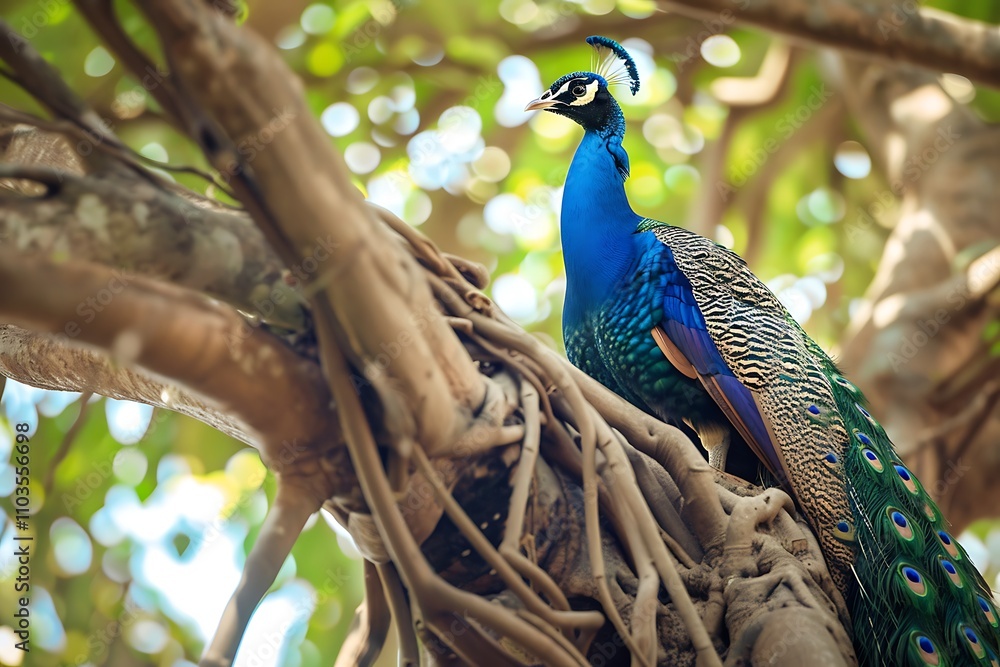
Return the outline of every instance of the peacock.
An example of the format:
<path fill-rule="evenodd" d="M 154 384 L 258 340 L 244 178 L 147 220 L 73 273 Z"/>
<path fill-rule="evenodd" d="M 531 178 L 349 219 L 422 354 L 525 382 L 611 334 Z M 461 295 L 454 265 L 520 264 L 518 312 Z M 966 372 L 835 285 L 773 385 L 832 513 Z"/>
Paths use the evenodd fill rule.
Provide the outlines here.
<path fill-rule="evenodd" d="M 818 537 L 832 576 L 849 605 L 857 654 L 862 665 L 999 665 L 1000 643 L 997 609 L 987 584 L 947 528 L 946 521 L 919 481 L 901 461 L 887 435 L 867 409 L 865 399 L 737 254 L 695 233 L 634 213 L 623 189 L 630 162 L 622 143 L 626 127 L 624 115 L 608 87 L 623 84 L 635 95 L 640 85 L 634 59 L 613 39 L 595 36 L 586 39 L 596 52 L 592 70 L 565 74 L 525 108 L 543 110 L 573 119 L 585 130 L 566 177 L 561 208 L 561 239 L 567 278 L 562 327 L 569 361 L 636 406 L 661 419 L 695 430 L 712 464 L 726 470 L 730 440 L 754 454 L 776 481 L 791 493 Z"/>

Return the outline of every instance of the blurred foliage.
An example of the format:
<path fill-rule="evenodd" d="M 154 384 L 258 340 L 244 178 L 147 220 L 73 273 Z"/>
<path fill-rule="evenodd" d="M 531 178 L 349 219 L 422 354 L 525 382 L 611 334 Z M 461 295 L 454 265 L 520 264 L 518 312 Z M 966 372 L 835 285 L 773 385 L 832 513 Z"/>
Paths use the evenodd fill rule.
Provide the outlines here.
<path fill-rule="evenodd" d="M 440 0 L 341 0 L 315 3 L 254 1 L 239 19 L 276 45 L 304 82 L 307 102 L 351 167 L 358 189 L 432 236 L 444 249 L 481 261 L 494 273 L 491 294 L 510 315 L 559 349 L 562 271 L 558 234 L 559 191 L 581 132 L 572 122 L 549 114 L 524 114 L 523 106 L 563 73 L 589 67 L 588 34 L 605 34 L 624 42 L 638 60 L 643 87 L 634 99 L 619 91 L 630 127 L 625 142 L 633 167 L 627 189 L 637 211 L 672 223 L 691 226 L 743 254 L 820 344 L 833 348 L 874 274 L 896 205 L 885 179 L 844 110 L 826 114 L 821 63 L 813 54 L 795 54 L 788 83 L 771 102 L 745 113 L 726 136 L 726 124 L 734 112 L 712 94 L 716 82 L 756 76 L 773 42 L 770 37 L 720 22 L 696 22 L 659 11 L 651 0 L 488 0 L 463 4 Z M 123 444 L 112 436 L 98 400 L 57 471 L 47 498 L 42 484 L 55 452 L 80 409 L 45 393 L 7 387 L 6 422 L 0 429 L 0 460 L 6 461 L 12 424 L 28 420 L 32 426 L 32 491 L 34 635 L 30 664 L 186 665 L 197 659 L 274 494 L 255 454 L 202 425 L 158 411 L 139 443 Z M 154 71 L 141 81 L 127 75 L 65 0 L 4 1 L 4 17 L 52 63 L 116 133 L 153 164 L 207 166 L 196 146 L 165 122 L 148 90 L 160 80 Z M 332 546 L 337 539 L 321 518 L 305 532 L 254 621 L 255 649 L 242 652 L 239 664 L 322 665 L 336 654 L 361 595 L 360 565 Z M 1000 119 L 1000 95 L 951 74 L 943 79 L 949 93 L 991 122 Z M 161 63 L 154 32 L 130 3 L 116 0 L 120 20 L 139 46 Z M 13 609 L 12 523 L 6 522 L 1 542 L 0 608 Z M 962 540 L 979 563 L 1000 563 L 1000 533 L 978 525 L 975 537 Z M 993 23 L 1000 21 L 1000 5 L 941 0 L 927 5 Z M 0 99 L 13 107 L 45 114 L 33 100 L 7 81 L 0 80 Z M 195 175 L 170 175 L 197 191 L 223 196 Z M 717 207 L 721 224 L 699 228 L 706 201 Z M 13 468 L 0 467 L 0 497 L 13 491 Z M 193 581 L 207 582 L 194 598 L 183 596 Z M 3 651 L 0 662 L 15 665 L 24 655 Z M 240 547 L 230 554 L 207 553 L 222 543 Z M 9 644 L 4 627 L 0 618 L 0 646 Z M 760 211 L 752 213 L 753 198 L 764 198 Z M 11 497 L 0 504 L 12 518 Z"/>

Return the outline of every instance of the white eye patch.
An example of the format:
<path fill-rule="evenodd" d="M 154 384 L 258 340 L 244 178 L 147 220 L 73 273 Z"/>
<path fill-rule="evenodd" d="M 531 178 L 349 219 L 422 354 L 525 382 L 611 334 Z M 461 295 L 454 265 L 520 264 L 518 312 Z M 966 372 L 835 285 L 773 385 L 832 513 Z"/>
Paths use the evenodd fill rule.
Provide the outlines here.
<path fill-rule="evenodd" d="M 595 80 L 590 83 L 586 86 L 586 93 L 582 96 L 577 98 L 570 103 L 571 106 L 582 106 L 592 102 L 596 95 L 599 86 L 599 82 Z"/>
<path fill-rule="evenodd" d="M 581 79 L 575 79 L 565 82 L 560 88 L 560 89 L 554 93 L 552 93 L 552 97 L 558 98 L 564 93 L 568 91 L 569 87 L 575 82 Z M 543 97 L 545 96 L 543 93 Z"/>

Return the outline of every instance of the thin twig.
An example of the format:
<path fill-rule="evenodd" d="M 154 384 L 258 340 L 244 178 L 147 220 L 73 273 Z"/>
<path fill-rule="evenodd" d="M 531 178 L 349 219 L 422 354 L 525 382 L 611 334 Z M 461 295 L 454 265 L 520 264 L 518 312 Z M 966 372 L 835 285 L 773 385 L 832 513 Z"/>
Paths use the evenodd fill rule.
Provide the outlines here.
<path fill-rule="evenodd" d="M 521 406 L 524 418 L 525 437 L 522 444 L 521 454 L 513 480 L 506 526 L 500 547 L 501 553 L 506 548 L 513 551 L 519 551 L 524 527 L 524 520 L 532 482 L 535 475 L 535 468 L 539 453 L 541 430 L 539 419 L 539 394 L 530 383 L 522 382 L 520 389 Z"/>

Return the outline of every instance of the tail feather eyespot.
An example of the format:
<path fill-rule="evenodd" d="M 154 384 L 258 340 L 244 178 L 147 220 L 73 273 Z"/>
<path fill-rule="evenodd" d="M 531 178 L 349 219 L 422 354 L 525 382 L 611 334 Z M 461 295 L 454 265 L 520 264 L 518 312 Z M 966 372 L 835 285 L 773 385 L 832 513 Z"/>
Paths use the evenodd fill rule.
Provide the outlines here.
<path fill-rule="evenodd" d="M 976 632 L 970 627 L 964 623 L 959 625 L 959 633 L 964 639 L 966 644 L 976 658 L 981 659 L 986 656 L 986 652 Z"/>
<path fill-rule="evenodd" d="M 899 566 L 897 571 L 903 582 L 909 590 L 919 597 L 925 597 L 930 593 L 929 583 L 917 569 L 910 565 L 904 563 Z"/>
<path fill-rule="evenodd" d="M 862 455 L 867 464 L 875 471 L 881 473 L 884 469 L 884 465 L 875 452 L 870 449 L 866 448 L 862 451 Z"/>
<path fill-rule="evenodd" d="M 981 595 L 976 597 L 981 610 L 984 614 L 988 622 L 992 627 L 997 628 L 998 624 L 997 616 L 993 606 Z"/>
<path fill-rule="evenodd" d="M 945 531 L 942 530 L 937 533 L 939 541 L 949 555 L 956 560 L 961 560 L 961 555 L 953 538 Z"/>
<path fill-rule="evenodd" d="M 894 467 L 900 479 L 907 490 L 912 494 L 916 495 L 920 493 L 919 489 L 913 476 L 905 466 L 900 463 L 895 463 Z"/>
<path fill-rule="evenodd" d="M 913 541 L 914 537 L 914 531 L 911 523 L 903 513 L 897 508 L 891 506 L 886 509 L 886 514 L 889 518 L 892 526 L 899 536 L 908 542 Z"/>
<path fill-rule="evenodd" d="M 833 535 L 838 540 L 850 542 L 854 541 L 855 537 L 855 530 L 849 521 L 841 520 L 834 526 Z"/>
<path fill-rule="evenodd" d="M 949 560 L 941 556 L 938 556 L 939 564 L 945 574 L 955 587 L 960 588 L 964 588 L 964 583 L 955 565 Z"/>
<path fill-rule="evenodd" d="M 935 666 L 941 664 L 941 657 L 933 641 L 925 635 L 919 632 L 914 632 L 911 636 L 911 642 L 916 650 L 917 655 L 925 664 Z"/>

